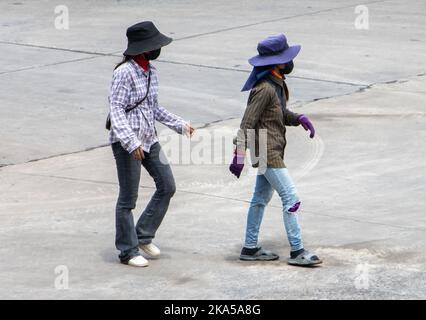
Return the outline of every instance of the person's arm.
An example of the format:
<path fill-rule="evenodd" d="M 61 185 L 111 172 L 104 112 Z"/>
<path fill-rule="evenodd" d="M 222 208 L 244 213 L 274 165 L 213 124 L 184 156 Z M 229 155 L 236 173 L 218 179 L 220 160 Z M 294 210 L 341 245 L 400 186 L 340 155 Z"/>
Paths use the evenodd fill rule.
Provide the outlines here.
<path fill-rule="evenodd" d="M 237 133 L 236 146 L 237 152 L 244 153 L 247 147 L 247 129 L 254 129 L 267 105 L 270 103 L 271 97 L 270 93 L 267 87 L 254 87 L 250 93 L 246 109 L 240 125 L 240 128 Z"/>
<path fill-rule="evenodd" d="M 113 130 L 124 149 L 131 153 L 141 146 L 141 142 L 131 128 L 127 119 L 125 109 L 129 102 L 130 94 L 130 82 L 125 70 L 117 70 L 114 74 L 111 88 L 110 101 L 110 108 L 111 130 Z"/>
<path fill-rule="evenodd" d="M 239 178 L 244 167 L 245 152 L 247 148 L 248 138 L 252 138 L 253 136 L 248 137 L 248 130 L 254 129 L 266 107 L 270 102 L 271 96 L 267 87 L 254 87 L 250 93 L 246 109 L 237 134 L 236 141 L 236 147 L 234 151 L 234 156 L 229 168 L 232 174 Z"/>
<path fill-rule="evenodd" d="M 192 137 L 195 130 L 191 125 L 180 117 L 170 112 L 156 102 L 155 112 L 154 115 L 156 120 L 165 125 L 169 128 L 180 134 L 184 134 L 188 136 L 188 137 Z"/>
<path fill-rule="evenodd" d="M 178 133 L 183 134 L 187 123 L 180 117 L 170 112 L 159 104 L 157 101 L 155 107 L 154 112 L 155 120 L 156 120 L 165 125 L 169 128 L 173 130 Z"/>
<path fill-rule="evenodd" d="M 303 114 L 299 116 L 298 119 L 299 122 L 306 131 L 310 130 L 310 138 L 314 138 L 315 134 L 315 129 L 312 123 L 308 117 L 305 115 Z"/>
<path fill-rule="evenodd" d="M 301 124 L 304 129 L 310 131 L 310 137 L 313 138 L 315 134 L 315 130 L 311 122 L 307 116 L 302 114 L 298 114 L 293 112 L 286 108 L 284 110 L 284 124 L 287 126 L 297 126 Z M 287 95 L 288 95 L 288 91 L 285 81 L 284 83 L 284 87 L 286 94 Z"/>
<path fill-rule="evenodd" d="M 301 124 L 304 129 L 310 131 L 310 138 L 313 138 L 315 135 L 315 130 L 312 123 L 311 122 L 307 116 L 303 114 L 298 114 L 286 109 L 285 111 L 284 118 L 286 127 L 287 126 L 297 126 Z"/>

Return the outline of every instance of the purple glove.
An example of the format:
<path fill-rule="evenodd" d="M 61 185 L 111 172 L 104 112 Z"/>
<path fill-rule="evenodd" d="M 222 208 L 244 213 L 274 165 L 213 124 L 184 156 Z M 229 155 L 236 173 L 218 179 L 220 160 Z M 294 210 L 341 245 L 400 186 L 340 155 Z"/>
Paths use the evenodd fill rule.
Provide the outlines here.
<path fill-rule="evenodd" d="M 245 154 L 237 151 L 236 149 L 234 152 L 234 157 L 232 162 L 229 167 L 229 169 L 233 175 L 234 174 L 237 178 L 239 178 L 244 167 L 244 162 Z"/>
<path fill-rule="evenodd" d="M 310 132 L 310 138 L 314 138 L 315 132 L 315 130 L 311 122 L 308 117 L 302 114 L 298 118 L 298 120 L 305 130 L 309 130 Z"/>

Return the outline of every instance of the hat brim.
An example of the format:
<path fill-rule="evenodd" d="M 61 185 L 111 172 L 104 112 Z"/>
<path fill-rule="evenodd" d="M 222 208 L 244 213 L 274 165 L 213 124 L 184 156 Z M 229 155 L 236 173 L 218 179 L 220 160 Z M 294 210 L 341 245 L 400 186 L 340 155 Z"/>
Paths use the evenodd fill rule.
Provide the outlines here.
<path fill-rule="evenodd" d="M 258 55 L 251 58 L 248 61 L 252 66 L 257 67 L 271 65 L 283 64 L 288 62 L 294 59 L 298 54 L 302 46 L 298 45 L 293 45 L 284 51 L 276 55 L 269 55 L 267 56 L 263 55 Z"/>
<path fill-rule="evenodd" d="M 123 55 L 127 55 L 132 56 L 141 54 L 145 52 L 156 50 L 169 44 L 173 41 L 173 39 L 164 35 L 164 34 L 160 33 L 155 36 L 149 39 L 144 40 L 142 41 L 129 43 L 127 48 L 123 54 Z"/>

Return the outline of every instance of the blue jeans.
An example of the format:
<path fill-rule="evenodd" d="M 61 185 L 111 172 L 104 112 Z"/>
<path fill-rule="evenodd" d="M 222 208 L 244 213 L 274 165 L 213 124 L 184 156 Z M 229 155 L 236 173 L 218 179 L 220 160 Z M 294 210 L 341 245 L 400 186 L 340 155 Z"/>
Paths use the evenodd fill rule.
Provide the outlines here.
<path fill-rule="evenodd" d="M 287 168 L 267 168 L 263 175 L 257 175 L 255 190 L 249 207 L 246 232 L 245 247 L 249 248 L 253 248 L 257 247 L 259 231 L 263 216 L 265 207 L 270 202 L 274 189 L 281 198 L 283 209 L 283 218 L 288 240 L 292 251 L 296 251 L 302 249 L 303 245 L 301 237 L 301 233 L 296 212 L 291 212 L 294 205 L 299 202 L 294 185 Z"/>
<path fill-rule="evenodd" d="M 119 257 L 122 262 L 126 262 L 133 257 L 139 255 L 138 244 L 150 244 L 167 211 L 170 201 L 176 190 L 174 178 L 169 163 L 164 163 L 165 157 L 158 142 L 152 145 L 149 153 L 145 152 L 145 157 L 142 161 L 136 160 L 123 148 L 119 142 L 111 144 L 116 163 L 119 185 L 119 194 L 116 206 L 116 237 L 115 244 L 120 253 Z M 141 170 L 141 164 L 145 168 L 154 180 L 156 186 L 156 190 L 135 226 L 132 211 L 135 207 L 138 194 Z"/>

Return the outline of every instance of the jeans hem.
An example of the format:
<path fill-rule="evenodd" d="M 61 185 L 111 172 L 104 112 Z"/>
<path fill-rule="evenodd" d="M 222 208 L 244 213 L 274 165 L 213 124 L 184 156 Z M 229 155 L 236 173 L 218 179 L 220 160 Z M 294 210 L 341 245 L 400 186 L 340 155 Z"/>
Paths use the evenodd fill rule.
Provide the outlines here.
<path fill-rule="evenodd" d="M 152 240 L 147 241 L 149 242 L 145 241 L 139 241 L 139 245 L 147 245 L 152 243 Z"/>

